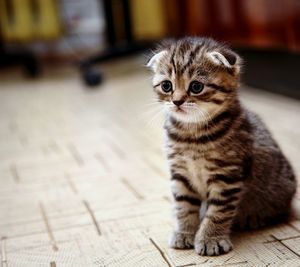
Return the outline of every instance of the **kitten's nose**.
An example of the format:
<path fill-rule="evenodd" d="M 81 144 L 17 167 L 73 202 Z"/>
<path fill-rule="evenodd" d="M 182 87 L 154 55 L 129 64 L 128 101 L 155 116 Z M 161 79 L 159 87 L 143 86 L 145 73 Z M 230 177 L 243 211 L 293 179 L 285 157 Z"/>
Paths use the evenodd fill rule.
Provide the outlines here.
<path fill-rule="evenodd" d="M 177 107 L 178 105 L 178 107 L 184 103 L 184 100 L 173 100 L 173 102 Z"/>

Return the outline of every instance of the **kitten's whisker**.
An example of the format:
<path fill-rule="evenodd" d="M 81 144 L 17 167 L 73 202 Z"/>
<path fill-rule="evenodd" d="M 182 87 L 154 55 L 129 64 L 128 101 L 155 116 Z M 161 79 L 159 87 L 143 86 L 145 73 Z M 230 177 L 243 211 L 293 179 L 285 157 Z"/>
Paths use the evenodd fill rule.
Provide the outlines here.
<path fill-rule="evenodd" d="M 142 111 L 141 115 L 149 115 L 149 113 L 152 117 L 153 114 L 151 113 L 156 113 L 157 111 L 163 109 L 159 106 L 152 106 L 151 109 L 149 109 Z"/>
<path fill-rule="evenodd" d="M 164 109 L 160 107 L 160 109 L 155 112 L 150 120 L 147 121 L 146 125 L 150 127 L 151 128 L 156 128 L 154 127 L 159 125 L 157 124 L 161 121 L 158 121 L 159 115 L 162 118 L 163 117 Z M 156 126 L 155 124 L 156 122 Z"/>
<path fill-rule="evenodd" d="M 143 104 L 144 107 L 152 106 L 162 104 L 158 101 L 154 101 L 152 102 L 151 102 Z"/>
<path fill-rule="evenodd" d="M 160 113 L 162 109 L 161 105 L 155 105 L 157 106 L 152 106 L 150 109 L 148 106 L 148 109 L 143 111 L 143 112 L 139 114 L 138 118 L 143 122 L 147 121 L 152 120 L 153 116 L 154 116 L 158 113 Z"/>

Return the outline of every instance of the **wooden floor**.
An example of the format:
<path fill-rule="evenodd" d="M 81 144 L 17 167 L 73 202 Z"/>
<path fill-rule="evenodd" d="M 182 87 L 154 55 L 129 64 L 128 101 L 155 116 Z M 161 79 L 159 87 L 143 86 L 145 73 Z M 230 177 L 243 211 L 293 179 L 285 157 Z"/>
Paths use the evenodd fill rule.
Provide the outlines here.
<path fill-rule="evenodd" d="M 125 61 L 108 64 L 104 68 L 107 78 L 104 85 L 96 89 L 88 89 L 83 86 L 76 72 L 58 70 L 47 73 L 39 80 L 27 81 L 16 75 L 4 74 L 0 78 L 0 255 L 2 267 L 68 266 L 73 267 L 104 266 L 137 267 L 192 266 L 300 266 L 300 220 L 255 232 L 233 233 L 234 250 L 226 255 L 218 257 L 200 257 L 193 250 L 179 251 L 168 248 L 167 243 L 172 227 L 168 172 L 162 149 L 162 123 L 160 109 L 155 106 L 151 90 L 149 73 L 144 71 L 138 58 L 129 64 Z M 242 98 L 245 104 L 261 115 L 271 129 L 299 175 L 300 169 L 300 104 L 293 100 L 248 88 L 242 88 Z"/>

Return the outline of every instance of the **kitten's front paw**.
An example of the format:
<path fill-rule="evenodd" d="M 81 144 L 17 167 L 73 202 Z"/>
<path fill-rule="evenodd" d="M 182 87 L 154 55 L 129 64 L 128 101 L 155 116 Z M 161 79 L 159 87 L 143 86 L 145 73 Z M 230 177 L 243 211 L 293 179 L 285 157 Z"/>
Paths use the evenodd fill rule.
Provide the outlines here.
<path fill-rule="evenodd" d="M 195 234 L 186 233 L 174 232 L 173 233 L 169 241 L 169 245 L 171 248 L 180 249 L 190 249 L 194 247 L 194 242 Z"/>
<path fill-rule="evenodd" d="M 232 244 L 229 238 L 230 237 L 209 237 L 211 238 L 206 237 L 208 238 L 198 239 L 196 238 L 194 246 L 195 246 L 195 250 L 199 255 L 206 256 L 216 256 L 227 253 L 231 250 L 232 250 Z"/>

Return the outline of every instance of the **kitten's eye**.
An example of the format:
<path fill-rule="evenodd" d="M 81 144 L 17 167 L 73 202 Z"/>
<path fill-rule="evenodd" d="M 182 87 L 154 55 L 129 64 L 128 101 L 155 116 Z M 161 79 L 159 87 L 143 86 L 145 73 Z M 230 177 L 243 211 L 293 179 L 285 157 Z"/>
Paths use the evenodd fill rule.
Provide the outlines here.
<path fill-rule="evenodd" d="M 201 93 L 204 88 L 204 86 L 201 82 L 197 81 L 192 81 L 189 86 L 189 91 L 194 94 L 198 94 Z"/>
<path fill-rule="evenodd" d="M 166 80 L 167 81 L 163 81 L 161 84 L 161 87 L 164 92 L 168 93 L 172 91 L 172 84 L 171 82 Z"/>

